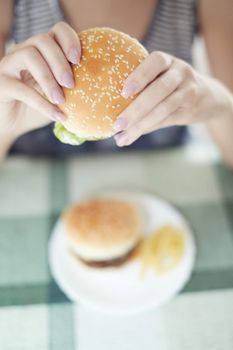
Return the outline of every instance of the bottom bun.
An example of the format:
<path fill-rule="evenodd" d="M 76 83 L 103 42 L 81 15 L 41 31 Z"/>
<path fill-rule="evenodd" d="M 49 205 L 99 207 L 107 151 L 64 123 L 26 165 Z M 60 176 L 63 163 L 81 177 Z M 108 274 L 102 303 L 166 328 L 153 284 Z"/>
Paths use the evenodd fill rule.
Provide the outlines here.
<path fill-rule="evenodd" d="M 98 268 L 116 267 L 120 266 L 137 256 L 137 253 L 139 250 L 140 245 L 141 241 L 139 241 L 132 249 L 123 255 L 119 257 L 107 260 L 92 260 L 94 261 L 86 260 L 82 259 L 81 257 L 76 254 L 74 255 L 76 256 L 86 265 L 91 267 Z"/>

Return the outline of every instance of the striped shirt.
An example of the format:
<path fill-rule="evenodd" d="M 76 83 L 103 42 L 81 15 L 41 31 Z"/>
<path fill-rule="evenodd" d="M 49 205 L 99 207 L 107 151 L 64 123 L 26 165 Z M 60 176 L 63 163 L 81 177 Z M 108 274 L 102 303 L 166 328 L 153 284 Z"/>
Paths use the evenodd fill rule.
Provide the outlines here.
<path fill-rule="evenodd" d="M 182 59 L 189 63 L 193 63 L 191 55 L 193 42 L 197 26 L 196 4 L 197 0 L 159 0 L 147 33 L 142 42 L 149 52 L 156 50 L 163 51 Z M 14 17 L 11 38 L 17 43 L 22 41 L 33 35 L 43 32 L 45 32 L 57 22 L 62 20 L 66 20 L 63 13 L 58 0 L 15 0 L 14 7 Z M 51 131 L 52 126 L 50 125 L 41 129 L 33 131 L 23 136 L 17 140 L 12 149 L 13 152 L 19 152 L 37 154 L 67 154 L 71 153 L 91 150 L 92 151 L 103 149 L 108 150 L 117 149 L 112 139 L 105 140 L 97 142 L 88 142 L 79 147 L 72 147 L 63 144 L 56 140 Z M 144 136 L 128 148 L 157 148 L 173 146 L 182 143 L 186 136 L 186 127 L 171 127 L 154 132 Z"/>

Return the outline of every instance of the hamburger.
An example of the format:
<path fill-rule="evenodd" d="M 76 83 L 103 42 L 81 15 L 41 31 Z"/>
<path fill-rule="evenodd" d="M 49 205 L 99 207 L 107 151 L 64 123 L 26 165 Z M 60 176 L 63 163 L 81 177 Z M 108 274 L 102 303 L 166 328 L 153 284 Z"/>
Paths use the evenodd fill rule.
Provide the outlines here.
<path fill-rule="evenodd" d="M 65 210 L 62 218 L 65 230 L 65 236 L 68 246 L 75 255 L 82 261 L 88 265 L 94 267 L 106 267 L 122 265 L 132 254 L 138 246 L 142 237 L 142 225 L 139 213 L 133 205 L 125 201 L 113 199 L 90 199 L 79 204 L 71 206 Z"/>
<path fill-rule="evenodd" d="M 147 52 L 143 46 L 135 39 L 124 33 L 108 28 L 95 28 L 83 31 L 79 35 L 82 51 L 80 63 L 72 65 L 75 82 L 74 88 L 64 88 L 65 103 L 59 106 L 62 111 L 67 117 L 67 121 L 55 123 L 54 132 L 57 138 L 64 143 L 74 145 L 78 145 L 88 140 L 98 140 L 108 138 L 115 134 L 113 124 L 119 115 L 132 101 L 135 97 L 124 98 L 121 94 L 124 82 L 132 71 L 146 58 Z"/>

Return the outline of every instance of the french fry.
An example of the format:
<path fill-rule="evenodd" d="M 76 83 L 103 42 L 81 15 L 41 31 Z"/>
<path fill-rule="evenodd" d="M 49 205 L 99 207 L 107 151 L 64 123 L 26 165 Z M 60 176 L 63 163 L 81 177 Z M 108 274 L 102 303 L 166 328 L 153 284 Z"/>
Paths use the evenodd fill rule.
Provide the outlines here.
<path fill-rule="evenodd" d="M 142 250 L 141 276 L 145 277 L 147 271 L 151 269 L 155 271 L 156 274 L 160 275 L 167 272 L 176 267 L 182 258 L 184 254 L 185 248 L 185 241 L 184 236 L 181 229 L 174 227 L 170 225 L 166 225 L 153 232 L 149 237 L 144 240 Z"/>

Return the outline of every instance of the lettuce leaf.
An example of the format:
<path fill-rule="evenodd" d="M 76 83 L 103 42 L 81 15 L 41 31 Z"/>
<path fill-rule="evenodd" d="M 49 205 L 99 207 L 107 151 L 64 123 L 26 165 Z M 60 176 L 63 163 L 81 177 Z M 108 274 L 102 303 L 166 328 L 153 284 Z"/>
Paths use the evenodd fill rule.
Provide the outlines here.
<path fill-rule="evenodd" d="M 77 135 L 67 130 L 62 123 L 56 121 L 53 131 L 56 137 L 62 142 L 66 144 L 75 145 L 80 145 L 86 141 L 86 140 L 87 139 L 78 137 Z"/>

